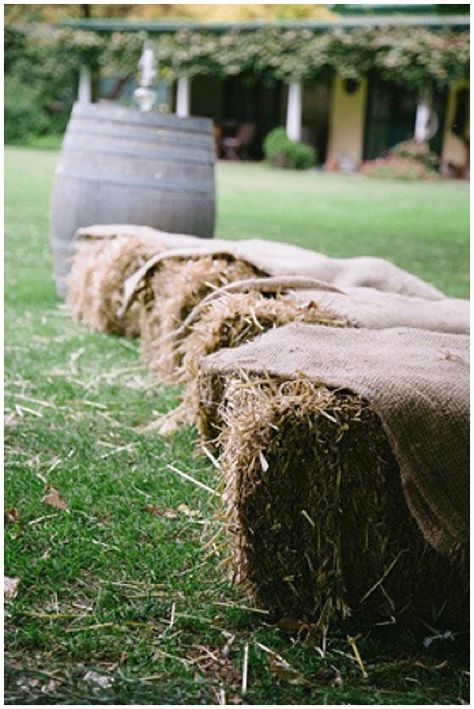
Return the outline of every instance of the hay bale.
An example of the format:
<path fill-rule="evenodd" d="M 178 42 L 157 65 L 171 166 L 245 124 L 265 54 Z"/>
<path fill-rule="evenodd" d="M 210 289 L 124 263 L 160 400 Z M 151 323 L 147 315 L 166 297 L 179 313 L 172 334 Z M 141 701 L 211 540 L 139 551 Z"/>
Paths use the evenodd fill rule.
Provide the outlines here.
<path fill-rule="evenodd" d="M 290 322 L 303 322 L 339 326 L 365 327 L 377 329 L 399 326 L 408 326 L 437 331 L 464 333 L 469 331 L 469 301 L 445 299 L 438 302 L 436 310 L 427 300 L 362 288 L 348 288 L 344 291 L 312 279 L 288 276 L 259 278 L 233 282 L 218 291 L 212 291 L 195 306 L 176 333 L 177 346 L 174 366 L 180 365 L 175 378 L 187 385 L 182 404 L 152 424 L 151 428 L 164 434 L 173 433 L 180 424 L 199 421 L 199 394 L 197 382 L 200 360 L 218 349 L 235 347 L 274 327 L 278 327 Z"/>
<path fill-rule="evenodd" d="M 236 347 L 270 329 L 291 322 L 317 323 L 326 325 L 376 329 L 389 329 L 395 327 L 414 327 L 429 331 L 468 335 L 470 326 L 469 301 L 445 298 L 437 302 L 436 308 L 427 300 L 363 288 L 348 288 L 343 291 L 323 284 L 308 289 L 308 282 L 289 279 L 266 278 L 231 284 L 225 293 L 208 296 L 195 310 L 185 323 L 187 330 L 180 344 L 182 361 L 181 380 L 187 384 L 184 405 L 180 407 L 181 419 L 188 422 L 196 422 L 203 438 L 211 443 L 219 436 L 220 427 L 214 405 L 202 406 L 200 400 L 204 395 L 205 383 L 200 395 L 197 381 L 200 363 L 205 356 L 219 349 Z M 205 397 L 210 403 L 216 400 L 210 391 Z M 246 292 L 235 292 L 239 289 Z"/>
<path fill-rule="evenodd" d="M 199 405 L 198 380 L 200 360 L 218 349 L 236 347 L 270 329 L 292 322 L 318 323 L 322 325 L 364 327 L 379 329 L 397 326 L 416 327 L 429 330 L 467 334 L 469 330 L 469 302 L 455 299 L 443 299 L 433 308 L 429 301 L 365 288 L 349 288 L 344 291 L 310 280 L 312 279 L 278 278 L 252 279 L 231 284 L 223 291 L 211 294 L 201 302 L 186 320 L 178 349 L 181 365 L 179 379 L 187 384 L 182 411 L 186 421 L 193 422 Z"/>
<path fill-rule="evenodd" d="M 139 336 L 139 297 L 123 315 L 118 312 L 121 304 L 124 281 L 161 249 L 155 241 L 144 236 L 122 236 L 112 238 L 92 239 L 94 238 L 80 239 L 76 242 L 71 269 L 68 279 L 68 290 L 66 302 L 74 319 L 86 324 L 95 331 L 113 334 L 133 336 Z"/>
<path fill-rule="evenodd" d="M 311 298 L 303 299 L 296 298 L 294 293 L 284 294 L 278 291 L 263 293 L 254 289 L 247 292 L 225 293 L 203 305 L 199 315 L 183 334 L 177 348 L 177 361 L 181 364 L 177 376 L 180 382 L 187 384 L 182 405 L 173 420 L 190 423 L 194 423 L 199 407 L 199 393 L 198 380 L 200 363 L 203 358 L 221 348 L 235 348 L 272 328 L 292 322 L 320 323 L 330 326 L 346 326 L 348 322 L 327 311 Z"/>
<path fill-rule="evenodd" d="M 466 607 L 467 597 L 458 564 L 452 565 L 426 543 L 404 500 L 398 467 L 379 419 L 364 399 L 347 392 L 336 392 L 307 380 L 287 381 L 272 378 L 269 382 L 247 380 L 236 377 L 227 382 L 227 408 L 220 466 L 226 481 L 224 496 L 232 557 L 231 573 L 248 585 L 257 602 L 277 615 L 303 618 L 327 625 L 334 616 L 344 619 L 354 612 L 375 623 L 418 616 L 437 625 Z"/>
<path fill-rule="evenodd" d="M 153 270 L 145 282 L 145 292 L 140 307 L 142 354 L 146 365 L 162 378 L 171 381 L 176 378 L 176 371 L 180 364 L 179 337 L 180 326 L 199 301 L 214 289 L 218 289 L 229 283 L 259 275 L 253 267 L 245 262 L 227 257 L 215 257 L 211 255 L 206 255 L 183 259 L 171 257 L 160 260 L 159 268 Z"/>
<path fill-rule="evenodd" d="M 468 598 L 468 538 L 466 490 L 468 483 L 468 423 L 466 350 L 468 338 L 404 329 L 375 332 L 295 324 L 273 331 L 235 350 L 220 351 L 204 360 L 201 377 L 201 407 L 208 410 L 206 420 L 221 430 L 219 464 L 226 484 L 223 499 L 232 575 L 253 593 L 258 603 L 276 615 L 303 618 L 326 626 L 332 619 L 357 614 L 374 622 L 421 618 L 435 626 L 465 621 Z"/>

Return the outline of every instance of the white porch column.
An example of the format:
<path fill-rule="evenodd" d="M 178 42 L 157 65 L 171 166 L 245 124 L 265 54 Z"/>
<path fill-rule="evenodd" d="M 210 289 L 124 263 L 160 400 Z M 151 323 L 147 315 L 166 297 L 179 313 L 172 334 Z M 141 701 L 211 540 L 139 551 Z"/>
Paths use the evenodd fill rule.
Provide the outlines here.
<path fill-rule="evenodd" d="M 180 117 L 189 117 L 190 113 L 190 82 L 188 76 L 179 76 L 177 82 L 176 107 L 176 115 Z"/>
<path fill-rule="evenodd" d="M 414 137 L 417 142 L 423 142 L 427 139 L 429 118 L 430 114 L 430 107 L 426 97 L 420 99 L 417 105 L 416 112 Z"/>
<path fill-rule="evenodd" d="M 300 82 L 294 82 L 288 85 L 288 102 L 287 107 L 286 130 L 287 135 L 290 140 L 297 141 L 301 141 L 302 115 L 302 86 Z"/>
<path fill-rule="evenodd" d="M 425 91 L 419 98 L 416 111 L 414 137 L 417 142 L 423 142 L 431 139 L 437 132 L 439 125 L 437 116 L 432 107 L 432 96 L 430 91 Z"/>
<path fill-rule="evenodd" d="M 92 103 L 92 81 L 90 67 L 82 66 L 80 68 L 79 80 L 78 95 L 78 103 Z"/>

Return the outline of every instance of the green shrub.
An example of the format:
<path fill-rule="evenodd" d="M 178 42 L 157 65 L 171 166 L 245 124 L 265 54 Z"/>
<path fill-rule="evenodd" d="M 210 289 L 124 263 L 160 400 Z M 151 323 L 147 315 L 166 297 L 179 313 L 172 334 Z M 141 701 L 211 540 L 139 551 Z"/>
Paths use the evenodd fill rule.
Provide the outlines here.
<path fill-rule="evenodd" d="M 14 75 L 6 75 L 4 85 L 4 138 L 6 143 L 26 143 L 31 136 L 41 135 L 51 131 L 49 116 L 44 107 L 42 95 L 42 88 L 35 83 L 29 83 Z"/>
<path fill-rule="evenodd" d="M 284 128 L 280 127 L 271 131 L 264 139 L 263 148 L 265 157 L 273 166 L 277 167 L 299 169 L 307 169 L 316 165 L 316 150 L 311 146 L 290 140 L 287 136 Z"/>
<path fill-rule="evenodd" d="M 5 63 L 4 102 L 5 142 L 28 144 L 31 138 L 48 134 L 55 135 L 63 133 L 67 124 L 71 108 L 76 96 L 78 79 L 78 66 L 74 61 L 74 57 L 69 56 L 64 46 L 60 46 L 55 37 L 49 34 L 36 36 L 28 35 L 9 29 L 5 36 Z"/>

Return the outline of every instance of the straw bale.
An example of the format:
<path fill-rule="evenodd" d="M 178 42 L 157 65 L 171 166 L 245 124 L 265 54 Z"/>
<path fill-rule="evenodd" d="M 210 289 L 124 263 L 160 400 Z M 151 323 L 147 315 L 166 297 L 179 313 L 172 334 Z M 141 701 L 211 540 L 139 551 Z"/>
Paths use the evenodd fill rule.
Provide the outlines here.
<path fill-rule="evenodd" d="M 220 350 L 201 361 L 201 407 L 203 419 L 208 418 L 217 428 L 226 404 L 220 380 L 240 370 L 291 379 L 302 373 L 310 380 L 322 382 L 329 388 L 348 389 L 369 401 L 371 407 L 379 416 L 398 462 L 408 506 L 418 523 L 426 540 L 442 554 L 454 556 L 467 545 L 469 537 L 469 337 L 409 328 L 374 330 L 362 328 L 330 328 L 300 323 L 293 323 L 274 329 L 235 349 Z"/>
<path fill-rule="evenodd" d="M 71 270 L 68 279 L 68 291 L 66 301 L 73 317 L 96 331 L 114 334 L 133 336 L 139 336 L 139 322 L 138 315 L 140 307 L 138 298 L 124 314 L 117 313 L 121 304 L 124 281 L 146 262 L 160 248 L 155 241 L 146 237 L 121 235 L 114 238 L 90 239 L 81 238 L 76 241 Z"/>
<path fill-rule="evenodd" d="M 340 318 L 321 307 L 312 298 L 304 299 L 296 299 L 294 291 L 284 295 L 277 286 L 276 292 L 250 290 L 249 292 L 225 292 L 208 301 L 201 301 L 200 313 L 193 318 L 194 322 L 188 318 L 189 325 L 179 342 L 177 349 L 177 359 L 181 364 L 177 375 L 180 381 L 186 384 L 184 399 L 179 412 L 175 410 L 174 423 L 182 422 L 194 423 L 199 406 L 199 389 L 198 385 L 199 367 L 202 358 L 219 349 L 236 347 L 273 328 L 292 322 L 320 323 L 330 326 L 344 326 L 348 324 L 346 319 Z M 259 285 L 264 285 L 269 279 L 259 279 Z"/>
<path fill-rule="evenodd" d="M 253 267 L 245 262 L 228 257 L 216 258 L 210 254 L 204 256 L 184 259 L 171 257 L 162 259 L 159 266 L 145 282 L 146 295 L 142 299 L 140 313 L 142 353 L 147 366 L 163 378 L 172 381 L 176 376 L 176 371 L 180 364 L 179 339 L 180 326 L 199 301 L 214 289 L 218 289 L 230 282 L 253 277 L 259 274 Z"/>
<path fill-rule="evenodd" d="M 236 347 L 269 329 L 283 325 L 288 322 L 302 322 L 375 329 L 386 329 L 400 326 L 417 328 L 429 331 L 462 334 L 469 334 L 469 301 L 446 298 L 438 301 L 434 309 L 432 301 L 366 288 L 347 288 L 343 291 L 325 284 L 316 284 L 304 279 L 273 277 L 232 283 L 221 292 L 209 294 L 194 310 L 184 323 L 188 333 L 181 341 L 182 361 L 181 380 L 188 383 L 181 413 L 182 420 L 197 422 L 203 436 L 212 443 L 218 433 L 214 407 L 200 408 L 197 380 L 201 359 L 219 349 Z"/>
<path fill-rule="evenodd" d="M 207 374 L 208 384 L 227 403 L 223 411 L 222 453 L 219 462 L 225 483 L 223 502 L 230 554 L 229 570 L 234 580 L 244 584 L 260 605 L 275 615 L 309 620 L 323 626 L 352 615 L 375 622 L 411 622 L 419 616 L 436 627 L 464 621 L 468 601 L 467 564 L 462 555 L 450 562 L 427 544 L 407 506 L 402 489 L 398 464 L 378 416 L 364 398 L 345 389 L 334 389 L 300 376 L 292 380 L 234 372 L 222 377 L 214 372 Z"/>
<path fill-rule="evenodd" d="M 407 328 L 380 330 L 322 327 L 299 322 L 269 331 L 241 347 L 218 351 L 201 361 L 199 426 L 206 439 L 219 437 L 220 467 L 226 484 L 223 496 L 233 578 L 246 584 L 259 603 L 278 616 L 302 617 L 322 624 L 357 613 L 375 622 L 421 617 L 436 627 L 465 621 L 468 598 L 469 523 L 469 434 L 468 337 Z"/>
<path fill-rule="evenodd" d="M 234 293 L 259 292 L 270 298 L 280 293 L 306 304 L 313 302 L 333 318 L 343 320 L 357 327 L 380 329 L 402 326 L 455 334 L 468 334 L 470 330 L 470 304 L 468 300 L 444 298 L 436 302 L 436 308 L 431 301 L 423 298 L 378 290 L 374 288 L 360 287 L 346 287 L 342 289 L 330 284 L 306 277 L 285 276 L 248 279 L 231 283 L 219 291 L 211 293 L 197 305 L 185 321 L 184 326 L 188 328 L 201 317 L 201 312 L 213 300 L 226 294 Z"/>

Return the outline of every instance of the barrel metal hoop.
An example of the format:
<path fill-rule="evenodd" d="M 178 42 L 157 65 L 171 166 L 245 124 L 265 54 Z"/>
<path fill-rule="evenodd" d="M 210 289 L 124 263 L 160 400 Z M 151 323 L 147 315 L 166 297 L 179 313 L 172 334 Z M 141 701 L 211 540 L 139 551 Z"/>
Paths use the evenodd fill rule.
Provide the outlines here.
<path fill-rule="evenodd" d="M 212 139 L 200 141 L 196 140 L 184 140 L 180 137 L 174 138 L 170 136 L 156 135 L 133 134 L 105 133 L 102 130 L 84 129 L 70 125 L 67 129 L 66 135 L 96 135 L 101 137 L 116 138 L 122 140 L 127 140 L 131 141 L 157 143 L 157 137 L 159 137 L 159 143 L 165 145 L 177 145 L 185 147 L 204 149 L 210 151 L 214 151 L 214 142 Z"/>
<path fill-rule="evenodd" d="M 145 125 L 153 127 L 161 127 L 183 132 L 210 134 L 212 130 L 212 122 L 210 119 L 202 118 L 181 119 L 173 115 L 168 116 L 161 114 L 151 114 L 141 113 L 132 109 L 121 108 L 117 107 L 107 107 L 107 112 L 104 111 L 104 106 L 96 106 L 93 104 L 88 104 L 86 110 L 81 104 L 75 104 L 72 114 L 72 118 L 79 117 L 82 119 L 115 123 L 135 125 Z"/>
<path fill-rule="evenodd" d="M 137 179 L 124 176 L 120 177 L 109 177 L 105 180 L 96 176 L 80 174 L 70 171 L 66 171 L 59 165 L 56 171 L 56 175 L 62 178 L 67 178 L 100 184 L 122 186 L 127 188 L 160 190 L 178 193 L 195 194 L 214 194 L 214 186 L 213 182 L 199 181 L 200 188 L 196 189 L 195 185 L 195 181 L 188 181 L 176 182 L 168 180 L 163 180 Z"/>
<path fill-rule="evenodd" d="M 130 157 L 147 160 L 154 160 L 162 162 L 194 164 L 209 166 L 214 164 L 214 160 L 195 157 L 190 157 L 183 153 L 161 153 L 157 151 L 145 152 L 125 148 L 121 150 L 110 148 L 88 148 L 80 146 L 74 146 L 68 145 L 63 147 L 64 151 L 71 152 L 84 153 L 102 155 L 110 155 L 120 157 Z"/>

